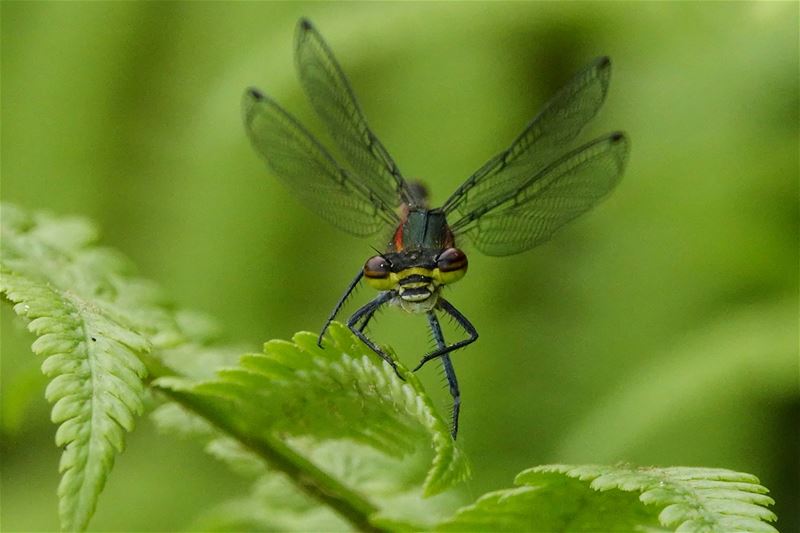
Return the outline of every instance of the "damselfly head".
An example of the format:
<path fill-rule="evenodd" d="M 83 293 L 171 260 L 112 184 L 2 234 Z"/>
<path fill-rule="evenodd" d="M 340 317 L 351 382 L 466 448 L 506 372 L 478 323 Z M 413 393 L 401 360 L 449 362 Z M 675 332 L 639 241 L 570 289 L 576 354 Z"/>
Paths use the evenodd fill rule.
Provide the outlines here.
<path fill-rule="evenodd" d="M 425 300 L 424 292 L 415 290 L 426 287 L 430 288 L 431 295 L 440 286 L 456 282 L 465 275 L 468 265 L 466 254 L 458 248 L 452 247 L 443 250 L 407 250 L 400 252 L 389 252 L 369 258 L 363 268 L 364 277 L 369 285 L 378 290 L 397 290 L 401 298 L 404 292 L 408 292 L 408 296 Z"/>

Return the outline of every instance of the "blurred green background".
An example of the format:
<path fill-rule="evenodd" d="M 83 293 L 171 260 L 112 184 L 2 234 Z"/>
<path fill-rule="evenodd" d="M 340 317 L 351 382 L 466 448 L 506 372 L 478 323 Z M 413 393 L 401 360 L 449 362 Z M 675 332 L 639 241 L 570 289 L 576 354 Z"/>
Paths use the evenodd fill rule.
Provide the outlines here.
<path fill-rule="evenodd" d="M 487 258 L 472 252 L 470 272 L 447 296 L 479 327 L 481 340 L 454 357 L 463 392 L 461 442 L 473 460 L 475 476 L 466 489 L 471 496 L 509 485 L 519 469 L 546 462 L 631 462 L 642 464 L 718 466 L 754 473 L 773 491 L 783 532 L 800 530 L 798 332 L 798 3 L 444 3 L 440 4 L 282 3 L 88 3 L 2 2 L 2 200 L 65 214 L 83 214 L 99 222 L 106 243 L 132 256 L 144 275 L 161 283 L 179 305 L 207 312 L 220 320 L 230 340 L 257 346 L 263 341 L 317 328 L 375 244 L 341 234 L 298 204 L 265 169 L 248 144 L 240 121 L 239 100 L 245 86 L 259 86 L 321 135 L 293 71 L 293 29 L 299 16 L 309 16 L 327 39 L 351 79 L 368 119 L 407 177 L 425 180 L 437 204 L 483 162 L 508 144 L 550 95 L 593 57 L 610 54 L 615 64 L 608 103 L 585 137 L 621 128 L 632 137 L 631 161 L 621 185 L 607 202 L 534 251 L 510 258 Z M 111 477 L 91 527 L 95 530 L 172 530 L 186 527 L 198 510 L 247 488 L 194 444 L 159 436 L 148 419 L 142 419 Z M 4 305 L 2 311 L 2 526 L 6 531 L 57 529 L 57 451 L 30 338 Z M 427 345 L 424 319 L 391 311 L 379 317 L 372 334 L 395 347 L 407 365 L 415 362 Z M 421 374 L 446 410 L 450 402 L 433 366 Z M 355 300 L 363 303 L 371 294 L 365 288 Z"/>

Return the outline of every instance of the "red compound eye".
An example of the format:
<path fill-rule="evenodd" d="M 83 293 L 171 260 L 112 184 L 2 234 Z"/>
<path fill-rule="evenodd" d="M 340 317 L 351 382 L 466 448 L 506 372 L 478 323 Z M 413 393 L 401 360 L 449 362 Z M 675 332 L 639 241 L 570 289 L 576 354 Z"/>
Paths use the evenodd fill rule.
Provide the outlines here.
<path fill-rule="evenodd" d="M 373 256 L 365 262 L 364 271 L 364 275 L 368 278 L 379 279 L 388 277 L 390 271 L 389 267 L 390 265 L 386 258 L 379 256 Z"/>
<path fill-rule="evenodd" d="M 448 248 L 437 257 L 437 267 L 442 272 L 450 272 L 466 268 L 468 262 L 466 254 L 459 249 L 455 248 Z"/>

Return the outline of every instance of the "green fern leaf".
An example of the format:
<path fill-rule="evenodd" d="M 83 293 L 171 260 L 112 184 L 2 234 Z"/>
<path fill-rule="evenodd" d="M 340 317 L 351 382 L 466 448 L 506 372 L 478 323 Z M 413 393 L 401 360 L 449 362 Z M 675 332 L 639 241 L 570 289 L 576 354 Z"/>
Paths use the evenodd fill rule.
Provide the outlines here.
<path fill-rule="evenodd" d="M 546 531 L 595 532 L 600 531 L 635 531 L 645 529 L 649 531 L 659 531 L 656 514 L 639 501 L 635 495 L 619 491 L 597 492 L 579 480 L 552 473 L 540 475 L 523 483 L 519 487 L 491 492 L 482 496 L 473 504 L 459 510 L 454 516 L 437 527 L 437 531 L 501 532 Z"/>
<path fill-rule="evenodd" d="M 51 421 L 61 424 L 56 434 L 56 444 L 65 448 L 58 468 L 63 473 L 59 489 L 61 526 L 67 530 L 83 530 L 87 525 L 114 461 L 114 455 L 124 449 L 124 432 L 133 430 L 135 415 L 141 414 L 144 388 L 142 381 L 147 372 L 135 353 L 149 349 L 144 338 L 117 325 L 82 302 L 76 295 L 60 293 L 38 283 L 4 270 L 2 274 L 2 290 L 13 303 L 16 313 L 30 320 L 29 330 L 38 336 L 32 347 L 35 353 L 46 357 L 41 369 L 51 380 L 46 391 L 46 397 L 53 405 Z"/>
<path fill-rule="evenodd" d="M 96 233 L 93 227 L 81 219 L 57 219 L 44 214 L 30 215 L 5 203 L 2 207 L 2 269 L 0 273 L 0 290 L 14 305 L 15 312 L 29 321 L 28 328 L 37 337 L 32 346 L 34 352 L 45 357 L 41 371 L 51 379 L 45 396 L 53 405 L 51 419 L 59 425 L 55 444 L 64 448 L 59 467 L 62 477 L 58 492 L 62 529 L 80 530 L 86 527 L 114 462 L 115 455 L 124 449 L 125 432 L 133 430 L 135 418 L 143 409 L 145 367 L 138 357 L 151 349 L 151 342 L 141 331 L 170 331 L 160 325 L 169 319 L 163 311 L 151 312 L 154 306 L 136 305 L 153 301 L 155 293 L 149 284 L 131 278 L 128 264 L 118 254 L 93 246 Z"/>
<path fill-rule="evenodd" d="M 747 531 L 772 532 L 776 531 L 767 521 L 775 520 L 775 515 L 764 507 L 773 503 L 754 476 L 721 469 L 672 467 L 668 468 L 585 465 L 581 466 L 547 465 L 524 470 L 515 479 L 516 488 L 492 492 L 481 497 L 472 505 L 462 508 L 450 519 L 440 524 L 437 529 L 443 531 L 673 531 L 710 532 Z"/>
<path fill-rule="evenodd" d="M 274 341 L 267 342 L 263 353 L 243 355 L 238 367 L 220 370 L 218 379 L 193 384 L 183 380 L 161 379 L 154 382 L 158 386 L 191 394 L 215 401 L 255 433 L 266 430 L 286 437 L 311 439 L 316 442 L 346 439 L 399 459 L 410 455 L 423 444 L 433 443 L 432 465 L 423 484 L 425 495 L 432 495 L 467 477 L 470 471 L 465 456 L 450 437 L 447 423 L 438 415 L 416 376 L 404 370 L 405 382 L 399 379 L 387 364 L 379 362 L 359 340 L 341 324 L 333 324 L 324 350 L 317 346 L 316 336 L 310 333 L 297 333 L 292 342 Z"/>
<path fill-rule="evenodd" d="M 591 482 L 591 488 L 601 491 L 615 489 L 640 493 L 639 498 L 643 503 L 660 509 L 659 520 L 661 524 L 677 531 L 709 532 L 722 531 L 752 531 L 775 532 L 775 528 L 768 523 L 776 520 L 776 516 L 765 507 L 774 504 L 773 499 L 766 495 L 768 491 L 754 475 L 723 469 L 712 468 L 670 467 L 666 468 L 586 465 L 582 466 L 550 465 L 534 468 L 520 473 L 515 481 L 525 483 L 545 472 L 558 472 L 577 479 Z"/>
<path fill-rule="evenodd" d="M 450 437 L 448 424 L 438 415 L 415 375 L 400 367 L 407 381 L 400 380 L 390 366 L 379 360 L 344 325 L 333 323 L 324 349 L 318 348 L 316 336 L 310 333 L 297 333 L 292 342 L 272 341 L 265 343 L 264 353 L 243 355 L 238 366 L 220 370 L 216 379 L 197 382 L 175 378 L 159 378 L 153 385 L 169 393 L 178 394 L 181 403 L 195 406 L 195 412 L 213 413 L 218 429 L 233 428 L 222 433 L 234 434 L 240 442 L 262 441 L 265 446 L 273 446 L 275 437 L 288 444 L 293 451 L 305 457 L 354 494 L 370 494 L 370 501 L 366 506 L 359 495 L 351 502 L 353 506 L 370 507 L 369 514 L 379 523 L 414 529 L 398 509 L 408 510 L 409 503 L 440 492 L 469 475 L 469 468 L 465 456 Z M 417 508 L 428 510 L 430 526 L 455 507 L 449 495 Z M 218 439 L 210 445 L 211 451 L 232 463 L 241 463 L 241 456 L 220 445 Z M 185 429 L 193 427 L 191 423 L 176 421 L 175 411 L 158 413 L 162 422 Z M 255 509 L 238 500 L 225 509 Z M 265 501 L 264 491 L 246 499 L 250 502 Z M 258 513 L 251 513 L 249 523 L 258 523 Z"/>
<path fill-rule="evenodd" d="M 262 458 L 232 438 L 223 437 L 201 418 L 173 402 L 161 406 L 150 415 L 160 429 L 180 434 L 208 439 L 205 451 L 227 464 L 240 475 L 253 481 L 248 495 L 229 500 L 206 511 L 190 526 L 191 530 L 237 531 L 267 530 L 294 531 L 330 531 L 349 530 L 352 526 L 318 502 L 310 499 L 282 473 L 269 468 Z M 429 463 L 418 461 L 409 468 L 408 462 L 399 462 L 387 455 L 353 443 L 340 440 L 323 444 L 295 443 L 316 464 L 324 465 L 330 475 L 369 497 L 378 510 L 368 518 L 375 527 L 393 531 L 413 531 L 428 530 L 462 504 L 460 495 L 453 491 L 429 498 L 422 498 L 419 483 Z"/>

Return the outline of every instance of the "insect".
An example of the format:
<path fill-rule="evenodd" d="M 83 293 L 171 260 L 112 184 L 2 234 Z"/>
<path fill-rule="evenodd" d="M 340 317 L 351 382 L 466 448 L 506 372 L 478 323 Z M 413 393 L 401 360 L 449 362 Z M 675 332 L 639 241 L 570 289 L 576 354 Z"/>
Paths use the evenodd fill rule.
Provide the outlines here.
<path fill-rule="evenodd" d="M 243 97 L 243 117 L 249 140 L 271 170 L 300 200 L 336 227 L 358 236 L 371 236 L 383 232 L 389 237 L 385 250 L 369 258 L 338 301 L 320 333 L 319 341 L 354 289 L 363 281 L 379 291 L 376 297 L 356 311 L 346 322 L 351 331 L 399 373 L 395 362 L 364 331 L 376 312 L 385 305 L 395 305 L 408 312 L 425 314 L 437 348 L 423 356 L 415 371 L 431 360 L 440 359 L 453 400 L 452 437 L 456 439 L 461 402 L 459 386 L 449 354 L 475 341 L 479 334 L 471 322 L 441 295 L 442 288 L 461 279 L 468 269 L 467 255 L 455 244 L 465 236 L 477 250 L 494 257 L 521 253 L 545 241 L 560 227 L 593 207 L 610 193 L 622 176 L 630 145 L 624 133 L 613 132 L 567 152 L 566 147 L 597 112 L 605 100 L 610 78 L 610 59 L 599 57 L 575 76 L 547 104 L 505 151 L 499 152 L 467 179 L 440 208 L 430 208 L 424 186 L 406 180 L 382 143 L 369 128 L 349 82 L 325 41 L 308 19 L 300 19 L 296 30 L 295 57 L 299 78 L 311 102 L 350 166 L 345 168 L 289 113 L 257 89 L 249 88 Z M 447 345 L 436 313 L 450 315 L 466 334 L 466 338 Z"/>

